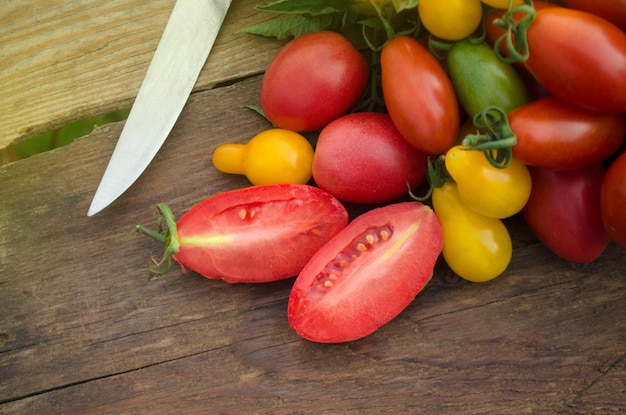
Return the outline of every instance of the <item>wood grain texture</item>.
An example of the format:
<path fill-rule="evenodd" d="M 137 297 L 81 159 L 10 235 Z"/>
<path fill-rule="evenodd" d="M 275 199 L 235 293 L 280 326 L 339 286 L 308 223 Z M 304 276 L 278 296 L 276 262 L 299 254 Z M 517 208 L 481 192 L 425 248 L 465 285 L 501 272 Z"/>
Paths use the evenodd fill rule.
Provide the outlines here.
<path fill-rule="evenodd" d="M 130 108 L 146 72 L 174 4 L 174 0 L 139 1 L 135 0 L 3 0 L 0 5 L 0 111 L 3 117 L 0 126 L 0 165 L 8 159 L 6 147 L 10 144 L 71 122 L 115 110 Z M 266 40 L 250 35 L 235 33 L 241 28 L 268 18 L 268 14 L 255 11 L 258 0 L 234 0 L 212 51 L 195 86 L 195 91 L 207 89 L 217 83 L 261 73 L 282 42 Z"/>
<path fill-rule="evenodd" d="M 225 414 L 386 414 L 606 414 L 626 411 L 626 343 L 624 249 L 612 244 L 597 262 L 583 266 L 558 260 L 535 239 L 519 217 L 506 221 L 514 238 L 514 260 L 505 275 L 487 284 L 469 284 L 456 277 L 440 262 L 429 285 L 399 317 L 367 338 L 347 344 L 321 345 L 301 339 L 287 326 L 286 305 L 292 280 L 260 285 L 232 285 L 173 270 L 156 279 L 147 271 L 151 258 L 162 255 L 157 243 L 134 232 L 134 224 L 151 225 L 157 217 L 156 202 L 167 202 L 178 215 L 213 193 L 246 185 L 244 178 L 220 174 L 211 167 L 211 152 L 221 142 L 245 142 L 268 124 L 242 105 L 258 102 L 260 77 L 193 94 L 170 138 L 140 180 L 113 205 L 90 219 L 85 214 L 123 123 L 108 125 L 64 148 L 0 167 L 0 414 L 147 414 L 196 413 Z"/>

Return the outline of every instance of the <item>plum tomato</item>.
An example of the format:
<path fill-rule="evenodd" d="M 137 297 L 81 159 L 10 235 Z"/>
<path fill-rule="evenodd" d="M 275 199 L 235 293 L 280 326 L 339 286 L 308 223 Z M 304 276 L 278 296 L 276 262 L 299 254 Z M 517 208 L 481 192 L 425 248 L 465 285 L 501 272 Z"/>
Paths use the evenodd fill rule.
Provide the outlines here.
<path fill-rule="evenodd" d="M 313 179 L 317 185 L 342 201 L 355 203 L 368 204 L 389 202 L 408 194 L 409 189 L 413 189 L 425 181 L 427 169 L 427 155 L 412 147 L 401 135 L 387 114 L 370 112 L 360 112 L 344 116 L 332 122 L 320 132 L 313 160 Z"/>
<path fill-rule="evenodd" d="M 431 278 L 436 261 L 441 251 L 442 231 L 439 221 L 431 208 L 418 202 L 402 202 L 371 210 L 357 217 L 318 251 L 306 265 L 295 281 L 288 302 L 288 319 L 290 326 L 301 336 L 314 342 L 331 343 L 351 341 L 367 336 L 400 314 L 413 300 Z"/>
<path fill-rule="evenodd" d="M 588 12 L 601 17 L 611 22 L 624 31 L 626 31 L 626 0 L 596 0 L 592 1 L 588 0 L 562 0 L 564 4 L 571 8 Z"/>
<path fill-rule="evenodd" d="M 513 111 L 508 114 L 510 127 L 517 137 L 517 144 L 512 147 L 513 156 L 528 165 L 549 169 L 561 170 L 585 168 L 602 162 L 618 150 L 624 141 L 626 127 L 622 114 L 608 114 L 591 111 L 566 102 L 553 96 L 548 96 L 536 100 Z"/>
<path fill-rule="evenodd" d="M 450 79 L 437 59 L 418 41 L 407 36 L 396 36 L 383 47 L 381 54 L 382 89 L 387 111 L 396 126 L 405 139 L 418 150 L 428 154 L 444 154 L 455 142 L 460 125 L 460 113 L 456 95 Z"/>
<path fill-rule="evenodd" d="M 282 128 L 298 132 L 314 131 L 322 128 L 331 121 L 348 112 L 359 100 L 365 88 L 369 75 L 368 65 L 363 55 L 343 36 L 337 33 L 328 31 L 318 31 L 302 35 L 287 43 L 277 54 L 269 64 L 263 78 L 261 88 L 261 106 L 266 118 L 276 126 Z"/>
<path fill-rule="evenodd" d="M 626 152 L 622 152 L 610 165 L 602 182 L 601 189 L 601 197 L 600 201 L 602 221 L 605 229 L 613 240 L 622 246 L 626 248 Z"/>
<path fill-rule="evenodd" d="M 586 263 L 591 262 L 599 257 L 611 241 L 603 226 L 600 211 L 600 190 L 605 171 L 602 164 L 582 169 L 560 171 L 530 167 L 533 188 L 529 200 L 523 210 L 523 215 L 530 229 L 547 248 L 556 255 L 571 262 Z"/>
<path fill-rule="evenodd" d="M 170 256 L 181 265 L 184 271 L 188 268 L 208 278 L 220 279 L 232 283 L 268 282 L 296 276 L 317 250 L 321 248 L 329 239 L 346 226 L 348 219 L 348 213 L 338 200 L 319 188 L 301 184 L 281 184 L 256 186 L 219 193 L 195 205 L 176 222 L 169 208 L 162 204 L 158 205 L 162 215 L 158 222 L 160 228 L 164 221 L 168 228 L 152 231 L 138 225 L 139 231 L 160 241 L 167 246 L 163 260 L 169 264 Z M 167 267 L 155 271 L 165 272 Z"/>

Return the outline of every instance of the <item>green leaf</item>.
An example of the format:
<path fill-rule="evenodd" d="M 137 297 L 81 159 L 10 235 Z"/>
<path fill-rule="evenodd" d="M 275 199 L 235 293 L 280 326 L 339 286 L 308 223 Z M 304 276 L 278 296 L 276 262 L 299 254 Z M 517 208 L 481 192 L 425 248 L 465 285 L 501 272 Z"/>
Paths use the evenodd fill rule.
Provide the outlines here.
<path fill-rule="evenodd" d="M 279 40 L 283 40 L 299 36 L 306 33 L 322 30 L 332 30 L 336 24 L 336 20 L 331 15 L 327 15 L 315 17 L 307 17 L 299 15 L 287 15 L 264 22 L 243 28 L 237 33 L 247 33 L 267 37 L 273 37 Z"/>
<path fill-rule="evenodd" d="M 348 0 L 279 0 L 260 6 L 255 7 L 259 10 L 276 13 L 297 14 L 306 14 L 316 16 L 346 11 L 349 4 Z"/>

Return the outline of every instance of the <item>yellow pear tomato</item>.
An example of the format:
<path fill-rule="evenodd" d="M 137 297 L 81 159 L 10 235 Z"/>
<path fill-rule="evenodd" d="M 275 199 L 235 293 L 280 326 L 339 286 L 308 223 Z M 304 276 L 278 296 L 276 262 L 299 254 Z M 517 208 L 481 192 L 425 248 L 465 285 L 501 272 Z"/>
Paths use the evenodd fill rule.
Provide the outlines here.
<path fill-rule="evenodd" d="M 454 41 L 465 38 L 472 34 L 480 25 L 482 17 L 482 4 L 480 0 L 420 0 L 418 6 L 418 14 L 425 28 L 433 35 L 442 39 Z"/>

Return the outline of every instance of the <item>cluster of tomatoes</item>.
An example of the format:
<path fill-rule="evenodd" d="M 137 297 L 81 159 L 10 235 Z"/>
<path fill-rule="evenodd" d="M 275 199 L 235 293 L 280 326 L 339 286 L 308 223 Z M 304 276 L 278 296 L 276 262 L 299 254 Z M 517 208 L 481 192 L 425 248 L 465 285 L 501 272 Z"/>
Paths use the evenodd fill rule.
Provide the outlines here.
<path fill-rule="evenodd" d="M 399 314 L 427 284 L 440 253 L 453 271 L 469 281 L 484 282 L 503 274 L 512 259 L 512 241 L 503 219 L 522 213 L 533 233 L 556 255 L 574 262 L 590 262 L 597 258 L 612 240 L 626 247 L 626 154 L 623 149 L 626 132 L 626 33 L 616 25 L 597 15 L 547 3 L 523 1 L 519 9 L 485 9 L 478 0 L 447 1 L 444 14 L 439 0 L 420 0 L 417 11 L 433 42 L 401 34 L 390 36 L 370 62 L 344 35 L 331 31 L 314 31 L 295 38 L 282 48 L 264 73 L 260 95 L 263 114 L 274 125 L 245 144 L 224 144 L 215 150 L 212 161 L 219 171 L 246 175 L 254 186 L 218 194 L 193 207 L 176 222 L 166 205 L 159 205 L 166 228 L 158 232 L 137 228 L 167 245 L 165 256 L 205 276 L 232 282 L 269 282 L 297 275 L 288 301 L 289 324 L 304 338 L 320 342 L 339 342 L 363 338 Z M 349 222 L 344 202 L 377 206 Z M 363 110 L 358 104 L 376 98 L 378 85 L 385 105 L 383 111 Z M 391 2 L 354 0 L 362 6 L 370 5 L 380 18 Z M 485 24 L 486 40 L 471 38 L 482 20 Z M 582 2 L 598 11 L 610 1 Z M 482 0 L 491 6 L 505 7 L 510 1 Z M 501 42 L 503 34 L 518 36 Z M 516 64 L 510 56 L 524 58 Z M 429 188 L 422 197 L 414 193 Z"/>

